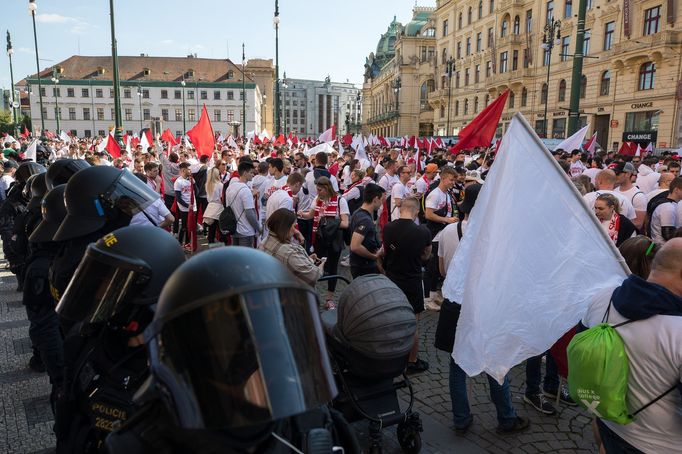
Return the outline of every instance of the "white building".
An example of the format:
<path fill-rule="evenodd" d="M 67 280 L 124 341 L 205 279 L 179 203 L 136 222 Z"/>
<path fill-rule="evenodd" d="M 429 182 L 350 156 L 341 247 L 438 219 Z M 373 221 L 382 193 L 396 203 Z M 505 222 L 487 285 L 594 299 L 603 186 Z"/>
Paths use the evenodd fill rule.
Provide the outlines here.
<path fill-rule="evenodd" d="M 351 83 L 345 83 L 331 82 L 329 78 L 324 81 L 285 78 L 282 82 L 281 89 L 281 95 L 283 102 L 282 131 L 286 134 L 291 131 L 302 137 L 316 137 L 333 125 L 337 125 L 337 134 L 342 135 L 348 132 L 359 132 L 361 120 L 361 107 L 360 90 Z"/>
<path fill-rule="evenodd" d="M 167 57 L 151 57 L 143 55 L 138 57 L 119 57 L 121 112 L 124 131 L 130 134 L 149 127 L 156 131 L 162 131 L 169 127 L 177 137 L 192 128 L 198 120 L 205 104 L 215 132 L 241 134 L 243 117 L 246 121 L 246 131 L 262 129 L 262 114 L 263 94 L 247 64 L 246 79 L 242 82 L 242 68 L 229 60 L 198 58 L 194 55 L 185 58 Z M 57 104 L 60 112 L 59 128 L 81 137 L 96 135 L 104 136 L 114 125 L 114 106 L 112 66 L 112 57 L 73 56 L 40 73 L 43 99 L 43 113 L 46 130 L 57 131 Z M 37 76 L 33 75 L 19 83 L 29 94 L 31 118 L 34 130 L 39 131 L 41 123 Z M 242 87 L 246 94 L 245 116 L 242 100 Z"/>

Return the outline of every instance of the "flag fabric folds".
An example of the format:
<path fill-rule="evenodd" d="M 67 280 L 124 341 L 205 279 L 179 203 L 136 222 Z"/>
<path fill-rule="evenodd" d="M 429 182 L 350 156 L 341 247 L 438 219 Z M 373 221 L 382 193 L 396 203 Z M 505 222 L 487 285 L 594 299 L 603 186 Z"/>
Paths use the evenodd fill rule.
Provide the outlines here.
<path fill-rule="evenodd" d="M 336 138 L 336 125 L 332 125 L 332 127 L 331 127 L 324 132 L 319 136 L 319 141 L 322 142 L 327 142 L 334 141 Z"/>
<path fill-rule="evenodd" d="M 163 132 L 161 139 L 162 141 L 167 142 L 172 146 L 178 145 L 175 137 L 169 128 Z"/>
<path fill-rule="evenodd" d="M 198 122 L 191 130 L 187 131 L 187 135 L 196 149 L 199 156 L 212 156 L 215 146 L 215 137 L 211 123 L 207 112 L 206 105 L 203 106 L 201 117 Z"/>
<path fill-rule="evenodd" d="M 475 147 L 489 147 L 493 138 L 509 94 L 509 90 L 506 90 L 491 103 L 465 127 L 459 132 L 459 141 L 449 151 L 454 154 L 466 149 L 471 149 Z"/>
<path fill-rule="evenodd" d="M 471 377 L 484 371 L 501 383 L 509 370 L 526 359 L 545 352 L 584 315 L 591 297 L 601 290 L 619 285 L 629 273 L 624 260 L 567 176 L 545 147 L 522 115 L 516 113 L 502 142 L 496 160 L 487 177 L 472 211 L 461 242 L 449 266 L 443 289 L 443 297 L 462 304 L 453 353 L 454 361 Z"/>
<path fill-rule="evenodd" d="M 37 156 L 37 146 L 39 142 L 38 139 L 34 139 L 31 143 L 27 148 L 24 154 L 24 158 L 32 160 L 34 162 L 36 162 Z"/>
<path fill-rule="evenodd" d="M 585 145 L 584 149 L 588 152 L 590 156 L 593 156 L 596 150 L 597 138 L 597 132 L 594 132 L 594 133 L 587 143 Z"/>
<path fill-rule="evenodd" d="M 576 149 L 581 151 L 582 146 L 589 124 L 588 124 L 582 128 L 575 133 L 558 144 L 554 150 L 561 149 L 565 151 L 570 152 Z"/>

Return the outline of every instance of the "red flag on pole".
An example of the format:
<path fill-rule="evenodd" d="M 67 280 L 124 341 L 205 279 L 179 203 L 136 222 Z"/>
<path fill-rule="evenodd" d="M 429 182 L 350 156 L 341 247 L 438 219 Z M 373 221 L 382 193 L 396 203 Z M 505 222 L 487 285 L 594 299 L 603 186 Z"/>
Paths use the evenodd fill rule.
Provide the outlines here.
<path fill-rule="evenodd" d="M 625 156 L 634 156 L 638 145 L 632 142 L 627 142 L 626 140 L 621 146 L 618 152 L 618 154 L 624 155 Z"/>
<path fill-rule="evenodd" d="M 177 145 L 176 139 L 175 137 L 169 128 L 162 133 L 161 140 L 167 142 L 172 146 Z"/>
<path fill-rule="evenodd" d="M 488 106 L 464 128 L 459 132 L 459 141 L 450 150 L 451 153 L 456 153 L 465 149 L 470 149 L 476 147 L 489 147 L 493 138 L 506 103 L 510 90 L 506 90 Z"/>
<path fill-rule="evenodd" d="M 121 155 L 121 148 L 114 138 L 113 134 L 109 134 L 105 148 L 113 158 L 119 158 Z"/>
<path fill-rule="evenodd" d="M 215 146 L 215 137 L 211 123 L 207 111 L 206 106 L 204 103 L 201 116 L 198 122 L 191 130 L 187 131 L 187 135 L 196 149 L 199 156 L 212 156 Z"/>

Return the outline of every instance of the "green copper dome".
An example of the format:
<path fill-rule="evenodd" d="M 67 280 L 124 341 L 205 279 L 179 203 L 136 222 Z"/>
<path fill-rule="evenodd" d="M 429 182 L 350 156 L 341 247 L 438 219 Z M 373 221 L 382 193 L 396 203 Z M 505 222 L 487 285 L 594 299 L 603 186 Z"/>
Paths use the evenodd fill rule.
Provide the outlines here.
<path fill-rule="evenodd" d="M 405 27 L 405 35 L 415 37 L 413 36 L 418 36 L 421 30 L 426 24 L 428 20 L 432 13 L 432 11 L 420 11 L 416 12 L 413 18 Z"/>
<path fill-rule="evenodd" d="M 377 46 L 375 56 L 375 60 L 379 67 L 382 67 L 395 56 L 395 44 L 399 31 L 402 26 L 396 19 L 395 15 L 393 20 L 388 27 L 386 33 L 382 34 Z"/>

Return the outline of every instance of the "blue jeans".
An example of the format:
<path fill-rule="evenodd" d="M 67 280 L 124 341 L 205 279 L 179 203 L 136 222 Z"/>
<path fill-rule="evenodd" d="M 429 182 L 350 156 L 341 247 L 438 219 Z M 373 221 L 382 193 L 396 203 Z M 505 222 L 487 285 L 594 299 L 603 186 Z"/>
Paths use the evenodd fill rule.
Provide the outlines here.
<path fill-rule="evenodd" d="M 554 392 L 558 390 L 559 384 L 559 380 L 556 362 L 554 360 L 551 354 L 547 352 L 528 359 L 526 365 L 526 388 L 525 395 L 530 396 L 541 394 L 540 385 L 542 376 L 541 369 L 541 360 L 543 355 L 547 354 L 546 365 L 546 371 L 544 379 L 544 390 Z"/>
<path fill-rule="evenodd" d="M 456 428 L 462 428 L 467 426 L 472 419 L 468 400 L 466 384 L 466 374 L 454 361 L 450 356 L 450 366 L 449 383 L 454 423 Z M 498 422 L 501 427 L 511 427 L 515 422 L 517 415 L 511 401 L 509 382 L 506 376 L 503 385 L 499 385 L 492 377 L 486 374 L 489 384 L 490 397 L 496 408 Z"/>

